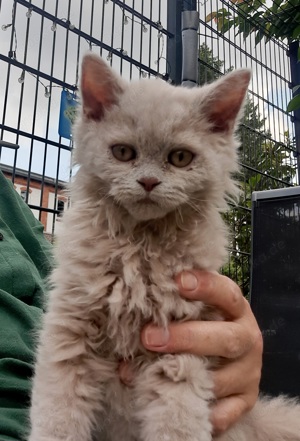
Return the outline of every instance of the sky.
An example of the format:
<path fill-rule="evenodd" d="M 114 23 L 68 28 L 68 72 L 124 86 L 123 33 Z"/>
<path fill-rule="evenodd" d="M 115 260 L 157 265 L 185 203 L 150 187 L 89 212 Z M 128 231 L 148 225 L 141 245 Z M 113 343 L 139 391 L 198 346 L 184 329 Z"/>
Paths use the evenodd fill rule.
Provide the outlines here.
<path fill-rule="evenodd" d="M 46 18 L 43 23 L 40 15 L 33 10 L 29 19 L 25 14 L 29 11 L 23 5 L 17 4 L 15 29 L 17 38 L 16 59 L 47 74 L 51 73 L 52 54 L 54 50 L 53 76 L 72 85 L 78 84 L 78 72 L 80 72 L 80 61 L 84 53 L 91 49 L 98 54 L 100 49 L 95 46 L 90 47 L 89 42 L 82 37 L 78 46 L 78 36 L 70 31 L 68 35 L 68 43 L 66 43 L 67 30 L 57 24 L 55 32 L 51 28 L 54 23 Z M 44 84 L 39 83 L 35 77 L 27 73 L 22 84 L 18 81 L 23 71 L 13 65 L 7 81 L 7 63 L 0 60 L 1 71 L 0 82 L 0 122 L 5 125 L 70 146 L 68 139 L 59 139 L 58 132 L 61 87 L 51 87 L 51 98 L 45 98 L 45 86 L 49 87 L 49 82 L 41 77 L 40 81 Z M 111 2 L 96 1 L 92 12 L 93 0 L 84 0 L 81 23 L 81 30 L 119 51 L 123 49 L 132 57 L 162 74 L 166 73 L 166 63 L 164 59 L 166 52 L 166 37 L 158 36 L 158 31 L 145 23 L 143 27 L 139 18 L 134 17 L 133 23 L 131 13 L 126 13 L 126 20 L 122 9 Z M 57 173 L 57 164 L 59 160 L 59 179 L 68 180 L 71 157 L 70 151 L 57 148 L 22 136 L 17 140 L 20 147 L 17 158 L 17 166 L 24 169 L 31 168 L 32 172 L 40 173 L 44 171 L 47 176 L 55 177 Z M 13 27 L 8 27 L 6 31 L 1 30 L 1 26 L 12 22 L 12 12 L 13 0 L 4 0 L 0 12 L 0 54 L 7 56 L 10 48 Z M 68 2 L 58 2 L 57 17 L 61 19 L 69 18 L 73 26 L 79 29 L 80 11 L 80 0 L 72 0 L 68 16 Z M 160 21 L 166 28 L 166 9 L 163 1 L 162 8 L 153 8 L 151 17 L 150 3 L 145 1 L 144 15 L 150 17 L 153 22 Z M 140 72 L 138 68 L 127 62 L 122 62 L 122 75 L 126 78 L 139 78 Z M 1 163 L 13 164 L 13 152 L 7 149 L 2 149 Z M 52 0 L 45 0 L 45 10 L 55 16 L 56 1 Z M 0 138 L 12 143 L 16 143 L 16 135 L 5 131 Z M 118 72 L 121 68 L 120 57 L 114 55 L 110 61 Z M 5 103 L 6 82 L 9 81 L 8 98 Z M 33 4 L 42 8 L 43 1 L 33 0 Z M 104 49 L 102 54 L 105 59 L 109 54 Z M 38 56 L 41 51 L 40 67 Z M 34 106 L 37 93 L 37 107 Z M 132 1 L 127 1 L 128 6 L 132 5 Z M 103 9 L 105 19 L 102 21 Z M 13 49 L 16 44 L 13 39 Z M 77 62 L 79 50 L 79 64 Z M 26 50 L 26 37 L 28 41 Z"/>
<path fill-rule="evenodd" d="M 217 37 L 213 31 L 217 26 L 213 23 L 207 23 L 212 29 L 206 28 L 200 21 L 199 30 L 199 44 L 205 42 L 224 63 L 225 70 L 231 67 L 251 67 L 253 74 L 250 88 L 254 102 L 258 104 L 261 115 L 267 117 L 266 128 L 270 130 L 274 139 L 282 142 L 284 133 L 287 129 L 292 130 L 289 117 L 268 104 L 268 100 L 285 109 L 290 96 L 285 79 L 289 77 L 288 59 L 284 51 L 272 42 L 255 46 L 253 36 L 244 41 L 241 36 L 234 37 L 234 29 L 227 33 L 224 40 Z M 40 15 L 33 11 L 30 17 L 26 16 L 27 8 L 17 3 L 15 25 L 17 40 L 16 59 L 47 74 L 51 73 L 52 57 L 53 53 L 52 75 L 72 85 L 78 84 L 78 74 L 82 55 L 90 49 L 99 54 L 99 48 L 92 46 L 83 38 L 78 39 L 76 34 L 57 25 L 56 31 L 50 30 L 53 24 L 51 20 L 45 19 L 43 23 Z M 49 82 L 41 77 L 39 83 L 36 77 L 26 73 L 22 85 L 18 80 L 22 73 L 22 69 L 12 66 L 9 77 L 7 75 L 8 64 L 0 59 L 0 123 L 13 128 L 69 146 L 69 140 L 59 138 L 58 129 L 61 87 L 52 87 L 50 99 L 45 97 L 45 86 L 49 87 Z M 161 37 L 157 31 L 126 12 L 128 24 L 124 24 L 124 11 L 110 0 L 106 1 L 85 0 L 82 12 L 81 30 L 119 51 L 123 49 L 134 59 L 164 74 L 168 68 L 165 61 L 167 42 L 167 36 Z M 67 181 L 70 175 L 71 152 L 22 136 L 18 140 L 20 147 L 17 157 L 17 166 L 23 169 L 28 169 Z M 54 16 L 57 4 L 57 17 L 61 19 L 69 18 L 74 28 L 79 28 L 81 0 L 62 1 L 48 0 L 32 0 L 33 4 L 41 8 L 45 2 L 45 10 Z M 0 19 L 0 54 L 7 56 L 10 48 L 13 27 L 8 27 L 6 31 L 1 30 L 1 26 L 11 23 L 13 0 L 5 0 L 1 2 Z M 134 1 L 136 9 L 154 22 L 160 22 L 166 29 L 167 15 L 166 0 L 153 2 Z M 139 69 L 127 62 L 121 63 L 119 57 L 112 55 L 112 66 L 126 78 L 137 78 L 141 75 Z M 219 0 L 200 3 L 199 11 L 202 22 L 211 11 L 219 9 L 223 6 Z M 13 164 L 13 152 L 7 149 L 2 149 L 1 163 Z M 1 139 L 14 143 L 17 139 L 15 134 L 6 131 L 1 134 Z M 5 101 L 6 86 L 9 80 L 8 97 Z M 231 41 L 235 41 L 242 50 L 237 50 Z M 133 6 L 133 0 L 126 0 L 126 5 Z M 109 54 L 103 49 L 102 56 L 106 58 Z M 68 2 L 71 6 L 68 15 Z M 16 42 L 13 37 L 13 50 Z M 143 12 L 141 4 L 145 4 Z M 40 65 L 38 65 L 40 52 Z"/>

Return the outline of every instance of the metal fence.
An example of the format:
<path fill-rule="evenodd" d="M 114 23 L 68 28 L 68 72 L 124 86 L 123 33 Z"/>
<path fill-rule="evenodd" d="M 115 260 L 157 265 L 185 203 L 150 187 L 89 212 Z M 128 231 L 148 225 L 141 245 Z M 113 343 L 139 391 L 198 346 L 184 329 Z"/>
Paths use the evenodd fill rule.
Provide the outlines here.
<path fill-rule="evenodd" d="M 176 82 L 180 82 L 181 62 L 180 13 L 189 1 L 167 0 L 71 0 L 61 1 L 31 0 L 0 0 L 0 119 L 1 139 L 13 145 L 0 148 L 1 163 L 6 165 L 6 174 L 10 175 L 19 191 L 18 176 L 26 171 L 25 199 L 41 220 L 43 213 L 49 213 L 47 231 L 53 234 L 56 221 L 60 213 L 61 189 L 62 181 L 68 181 L 72 174 L 72 141 L 58 135 L 61 93 L 63 89 L 76 96 L 81 56 L 90 49 L 103 56 L 126 78 L 157 76 Z M 246 294 L 249 288 L 251 195 L 252 190 L 290 186 L 297 183 L 295 149 L 294 128 L 286 109 L 291 96 L 289 87 L 290 70 L 286 44 L 273 39 L 266 43 L 263 39 L 256 45 L 252 34 L 245 39 L 233 29 L 225 33 L 218 20 L 210 20 L 210 14 L 222 8 L 235 12 L 237 7 L 229 1 L 221 0 L 208 0 L 203 2 L 197 1 L 200 20 L 198 33 L 199 47 L 199 83 L 208 82 L 234 68 L 250 66 L 253 73 L 245 114 L 239 132 L 242 143 L 240 154 L 241 168 L 240 180 L 242 193 L 239 203 L 227 216 L 233 231 L 229 260 L 224 271 L 240 283 Z M 30 192 L 33 179 L 39 180 L 39 191 L 35 199 Z M 45 198 L 46 187 L 53 179 L 53 198 Z"/>
<path fill-rule="evenodd" d="M 198 9 L 200 18 L 199 31 L 199 83 L 209 81 L 225 73 L 233 68 L 248 67 L 252 69 L 252 79 L 249 90 L 245 113 L 239 132 L 241 143 L 240 155 L 241 173 L 239 177 L 242 192 L 238 205 L 231 210 L 227 217 L 233 232 L 229 260 L 223 271 L 237 281 L 247 295 L 249 291 L 250 272 L 251 228 L 251 191 L 291 186 L 298 182 L 296 149 L 294 125 L 286 109 L 292 95 L 290 87 L 291 78 L 290 65 L 288 54 L 289 48 L 287 43 L 271 38 L 267 43 L 264 37 L 257 44 L 254 34 L 238 34 L 236 27 L 226 31 L 226 22 L 221 20 L 213 13 L 220 10 L 230 13 L 233 17 L 246 15 L 239 7 L 239 2 L 234 2 L 223 0 L 209 0 L 204 2 L 198 1 Z M 261 29 L 262 34 L 268 35 L 267 29 Z"/>
<path fill-rule="evenodd" d="M 62 89 L 76 96 L 78 83 L 80 61 L 84 53 L 91 50 L 106 58 L 114 68 L 127 78 L 154 76 L 167 77 L 168 71 L 165 55 L 166 43 L 169 34 L 166 28 L 166 6 L 164 1 L 110 1 L 86 0 L 50 1 L 0 0 L 0 110 L 0 139 L 6 141 L 0 145 L 0 159 L 2 164 L 11 165 L 11 170 L 5 166 L 5 175 L 10 175 L 18 191 L 24 194 L 26 201 L 40 220 L 45 220 L 45 226 L 48 233 L 53 233 L 59 210 L 61 181 L 69 181 L 72 174 L 72 141 L 59 136 L 58 131 Z M 54 196 L 48 198 L 49 177 L 54 179 Z M 32 189 L 33 179 L 38 187 L 38 175 L 40 188 Z M 24 169 L 28 175 L 24 184 Z M 42 213 L 48 213 L 47 222 Z"/>

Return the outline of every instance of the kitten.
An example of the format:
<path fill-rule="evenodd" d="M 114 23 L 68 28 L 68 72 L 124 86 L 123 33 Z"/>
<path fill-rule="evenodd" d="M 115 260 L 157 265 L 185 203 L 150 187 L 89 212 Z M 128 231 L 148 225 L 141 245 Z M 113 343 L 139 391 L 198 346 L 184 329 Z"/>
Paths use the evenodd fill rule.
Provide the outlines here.
<path fill-rule="evenodd" d="M 82 110 L 75 129 L 76 159 L 80 167 L 71 188 L 72 206 L 64 217 L 56 254 L 58 265 L 52 276 L 52 288 L 41 334 L 33 386 L 31 417 L 32 429 L 30 441 L 211 441 L 212 427 L 209 418 L 209 405 L 214 398 L 208 360 L 190 355 L 161 355 L 146 351 L 140 341 L 141 328 L 149 321 L 164 327 L 171 320 L 197 320 L 206 318 L 205 306 L 199 301 L 187 301 L 180 297 L 174 281 L 174 274 L 193 268 L 218 270 L 226 258 L 227 233 L 220 213 L 226 209 L 226 198 L 236 194 L 237 190 L 231 176 L 237 169 L 237 142 L 233 135 L 242 108 L 250 76 L 247 70 L 236 71 L 210 85 L 191 90 L 172 86 L 160 80 L 146 80 L 128 83 L 121 79 L 99 58 L 91 54 L 83 59 L 81 84 Z M 300 405 L 282 398 L 269 401 L 263 400 L 226 434 L 216 439 L 224 441 L 293 441 L 300 440 Z M 121 384 L 117 371 L 121 359 L 131 359 L 136 372 L 132 388 Z"/>

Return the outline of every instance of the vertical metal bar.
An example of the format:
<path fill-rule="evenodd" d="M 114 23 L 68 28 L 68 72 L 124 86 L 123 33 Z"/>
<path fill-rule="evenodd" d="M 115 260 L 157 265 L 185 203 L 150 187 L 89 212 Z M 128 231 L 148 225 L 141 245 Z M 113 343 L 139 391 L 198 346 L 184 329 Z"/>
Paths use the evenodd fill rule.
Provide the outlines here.
<path fill-rule="evenodd" d="M 158 37 L 157 54 L 157 71 L 159 74 L 160 70 L 161 58 L 162 51 L 164 44 L 164 35 L 158 33 Z M 161 23 L 161 0 L 159 0 L 158 17 L 158 22 Z M 160 37 L 162 38 L 159 38 Z"/>
<path fill-rule="evenodd" d="M 124 19 L 125 15 L 123 10 L 122 20 L 121 31 L 121 46 L 119 47 L 123 48 L 124 46 L 124 40 L 125 26 Z M 122 75 L 123 69 L 123 58 L 121 58 L 120 61 L 120 71 L 119 69 L 120 75 Z"/>
<path fill-rule="evenodd" d="M 77 50 L 76 69 L 76 78 L 75 83 L 76 87 L 78 87 L 79 77 L 79 66 L 80 54 L 81 42 L 81 38 L 82 37 L 78 36 L 77 43 Z M 79 29 L 81 29 L 82 25 L 82 19 L 83 7 L 83 3 L 81 0 L 80 4 L 79 23 Z M 93 20 L 93 14 L 91 14 L 91 23 Z M 92 24 L 91 26 L 91 34 L 89 35 L 93 35 L 92 30 Z M 94 2 L 93 0 L 92 6 L 94 9 Z"/>
<path fill-rule="evenodd" d="M 106 4 L 103 0 L 102 5 L 102 11 L 101 28 L 101 34 L 100 38 L 102 42 L 104 39 L 104 30 L 105 14 L 105 8 Z M 101 46 L 100 50 L 100 54 L 102 57 L 102 54 L 103 50 Z M 111 63 L 111 58 L 110 60 L 110 65 Z M 107 56 L 109 55 L 108 53 Z"/>
<path fill-rule="evenodd" d="M 31 171 L 33 159 L 33 155 L 35 144 L 34 139 L 32 139 L 30 145 L 30 149 L 28 169 L 27 183 L 26 194 L 26 203 L 28 203 L 28 199 L 30 183 L 31 179 Z M 39 77 L 36 77 L 36 82 L 34 102 L 34 108 L 32 126 L 32 135 L 34 135 L 36 128 L 37 109 L 39 92 Z M 43 43 L 42 34 L 43 34 L 44 22 L 45 19 L 44 16 L 41 16 L 40 39 L 38 54 L 37 70 L 40 71 L 42 54 Z M 27 25 L 30 26 L 30 17 L 27 20 Z M 41 210 L 39 210 L 39 220 L 41 220 Z M 45 9 L 45 0 L 43 0 L 43 4 L 42 8 Z"/>
<path fill-rule="evenodd" d="M 113 49 L 114 47 L 114 36 L 115 20 L 115 8 L 116 6 L 114 2 L 113 4 L 112 14 L 111 31 L 111 38 L 110 45 Z M 117 49 L 121 50 L 124 48 L 119 48 Z"/>
<path fill-rule="evenodd" d="M 41 207 L 43 208 L 43 204 L 45 184 L 45 179 L 47 159 L 48 149 L 48 145 L 46 141 L 45 143 L 44 158 L 43 163 L 41 183 L 40 206 Z M 50 75 L 53 76 L 55 58 L 56 40 L 56 33 L 54 30 L 53 34 L 52 43 L 52 49 L 51 64 Z M 49 136 L 50 116 L 52 98 L 52 95 L 50 95 L 48 103 L 48 107 L 46 127 L 45 137 L 47 140 Z M 58 0 L 56 0 L 55 12 L 55 16 L 57 16 L 58 12 Z M 47 225 L 45 225 L 45 230 L 47 229 Z M 49 205 L 48 207 L 44 207 L 45 208 L 49 208 Z M 41 211 L 40 214 L 41 216 Z"/>
<path fill-rule="evenodd" d="M 167 43 L 167 59 L 170 71 L 170 78 L 174 84 L 181 84 L 182 64 L 182 47 L 181 24 L 182 0 L 167 0 L 167 28 L 169 32 L 173 34 L 173 37 L 168 38 Z"/>
<path fill-rule="evenodd" d="M 20 97 L 19 108 L 19 112 L 17 126 L 17 130 L 20 130 L 22 116 L 23 114 L 23 107 L 24 89 L 25 75 L 25 71 L 22 71 L 21 75 L 24 75 L 24 81 L 21 85 Z M 26 64 L 27 60 L 27 53 L 29 38 L 29 21 L 28 19 L 26 26 L 26 32 L 24 48 L 24 54 L 23 63 Z M 19 141 L 19 134 L 17 134 L 16 137 L 16 142 L 18 145 Z M 14 160 L 15 158 L 14 169 L 16 166 L 16 154 Z M 14 181 L 14 172 L 16 171 L 13 171 L 13 183 Z"/>
<path fill-rule="evenodd" d="M 134 52 L 134 37 L 133 39 L 134 31 L 134 24 L 135 24 L 134 20 L 131 20 L 131 38 L 130 53 L 130 57 L 133 58 Z M 132 79 L 132 71 L 133 65 L 134 64 L 130 63 L 130 79 Z M 133 0 L 132 8 L 135 9 L 135 0 Z"/>
<path fill-rule="evenodd" d="M 7 70 L 6 82 L 6 86 L 5 93 L 3 111 L 2 122 L 3 126 L 5 124 L 7 107 L 9 91 L 10 81 L 11 69 L 11 65 L 9 62 Z M 17 8 L 17 3 L 13 3 L 12 14 L 12 19 L 11 34 L 10 49 L 10 53 L 12 52 L 14 36 L 15 28 L 15 20 Z M 3 139 L 3 135 L 4 131 L 2 129 L 1 131 L 1 139 Z M 1 157 L 2 149 L 0 145 L 0 159 Z"/>
<path fill-rule="evenodd" d="M 139 29 L 140 35 L 140 47 L 139 60 L 141 64 L 143 61 L 143 53 L 144 49 L 143 44 L 143 39 L 144 35 L 142 27 Z M 142 0 L 141 9 L 141 14 L 144 15 L 144 0 Z M 141 68 L 139 71 L 139 78 L 141 75 Z M 141 21 L 141 26 L 143 26 L 143 21 Z"/>
<path fill-rule="evenodd" d="M 289 44 L 289 50 L 290 63 L 291 75 L 291 89 L 300 84 L 300 64 L 298 60 L 299 41 L 295 41 Z M 295 129 L 296 151 L 297 164 L 298 176 L 298 182 L 300 182 L 300 108 L 294 111 L 293 121 Z M 296 89 L 298 90 L 293 90 L 293 97 L 300 95 L 300 88 Z"/>
<path fill-rule="evenodd" d="M 58 184 L 60 168 L 61 149 L 59 146 L 58 151 L 57 163 L 56 172 L 55 182 L 54 203 L 53 210 L 57 209 L 58 193 Z M 66 30 L 65 51 L 64 60 L 63 81 L 66 81 L 67 71 L 68 58 L 69 48 L 69 39 L 70 29 L 69 26 Z M 70 25 L 70 22 L 71 4 L 72 0 L 69 0 L 68 2 L 67 21 L 68 21 Z M 53 233 L 54 232 L 57 214 L 53 214 L 52 229 Z M 61 137 L 59 137 L 59 142 L 61 142 Z"/>
<path fill-rule="evenodd" d="M 148 66 L 150 69 L 151 65 L 152 47 L 152 26 L 149 26 L 149 42 L 148 59 Z M 153 4 L 153 0 L 150 0 L 150 17 L 149 17 L 152 22 Z"/>
<path fill-rule="evenodd" d="M 94 15 L 94 0 L 92 0 L 91 10 L 90 21 L 90 28 L 89 33 L 92 37 L 93 33 Z M 82 14 L 83 3 L 81 0 L 80 9 L 80 18 Z M 90 41 L 90 49 L 92 48 L 91 43 Z M 78 36 L 79 41 L 80 40 L 80 36 Z M 81 29 L 81 24 L 80 26 Z M 79 22 L 81 23 L 81 21 Z"/>

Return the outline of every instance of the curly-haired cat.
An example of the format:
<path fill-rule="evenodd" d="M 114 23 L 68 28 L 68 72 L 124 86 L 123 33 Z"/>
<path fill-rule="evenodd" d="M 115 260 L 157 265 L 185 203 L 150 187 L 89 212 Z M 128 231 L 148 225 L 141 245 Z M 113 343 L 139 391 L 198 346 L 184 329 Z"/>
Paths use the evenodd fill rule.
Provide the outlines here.
<path fill-rule="evenodd" d="M 56 252 L 57 266 L 52 275 L 52 288 L 40 338 L 33 388 L 31 415 L 31 441 L 211 441 L 212 429 L 209 419 L 210 402 L 214 399 L 208 366 L 212 361 L 190 355 L 158 355 L 145 350 L 140 341 L 140 331 L 147 321 L 165 327 L 170 320 L 206 319 L 205 305 L 198 301 L 188 301 L 179 296 L 173 276 L 183 270 L 194 268 L 218 270 L 226 258 L 227 233 L 220 214 L 226 209 L 226 198 L 236 194 L 236 188 L 231 176 L 237 169 L 237 143 L 234 133 L 251 75 L 247 70 L 236 71 L 212 84 L 196 89 L 174 87 L 160 80 L 145 80 L 127 83 L 114 73 L 100 58 L 90 54 L 84 57 L 81 82 L 82 110 L 75 128 L 76 160 L 80 167 L 71 187 L 72 206 L 64 217 Z M 229 431 L 217 439 L 221 441 L 300 441 L 300 407 L 294 400 L 278 399 L 258 401 L 254 409 Z M 137 372 L 132 388 L 120 383 L 117 369 L 121 359 L 131 359 Z"/>

